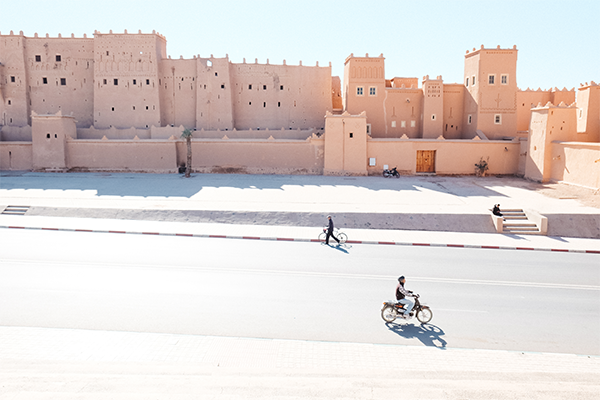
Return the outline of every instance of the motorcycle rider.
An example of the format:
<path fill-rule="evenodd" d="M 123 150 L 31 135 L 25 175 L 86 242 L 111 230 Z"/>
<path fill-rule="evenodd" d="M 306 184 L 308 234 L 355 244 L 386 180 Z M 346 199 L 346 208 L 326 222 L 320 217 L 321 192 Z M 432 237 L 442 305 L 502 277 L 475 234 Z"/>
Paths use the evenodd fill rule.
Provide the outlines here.
<path fill-rule="evenodd" d="M 405 305 L 405 311 L 402 317 L 406 319 L 410 318 L 410 313 L 415 303 L 410 297 L 414 297 L 413 292 L 405 289 L 404 285 L 406 281 L 405 276 L 400 276 L 398 279 L 398 284 L 396 288 L 396 298 L 398 301 L 398 303 Z"/>

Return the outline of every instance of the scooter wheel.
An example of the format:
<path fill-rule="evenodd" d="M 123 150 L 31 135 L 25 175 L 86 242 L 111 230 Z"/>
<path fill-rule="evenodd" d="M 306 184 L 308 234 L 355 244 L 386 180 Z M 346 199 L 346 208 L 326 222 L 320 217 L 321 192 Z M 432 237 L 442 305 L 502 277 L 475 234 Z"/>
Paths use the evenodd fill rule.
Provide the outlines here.
<path fill-rule="evenodd" d="M 387 305 L 389 306 L 384 307 L 381 312 L 382 319 L 387 322 L 392 322 L 397 318 L 398 314 L 394 308 L 394 307 Z"/>

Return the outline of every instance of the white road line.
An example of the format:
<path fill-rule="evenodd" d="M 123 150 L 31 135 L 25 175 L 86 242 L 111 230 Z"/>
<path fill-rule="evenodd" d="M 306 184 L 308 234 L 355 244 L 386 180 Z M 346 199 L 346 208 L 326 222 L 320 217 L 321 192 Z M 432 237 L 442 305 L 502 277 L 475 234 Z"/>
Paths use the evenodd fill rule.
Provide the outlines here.
<path fill-rule="evenodd" d="M 22 264 L 66 265 L 70 266 L 111 267 L 144 268 L 162 269 L 172 268 L 216 272 L 229 272 L 255 274 L 293 276 L 308 276 L 330 278 L 338 278 L 394 281 L 398 278 L 395 276 L 360 274 L 352 274 L 310 271 L 298 271 L 235 268 L 226 268 L 191 266 L 173 266 L 142 264 L 130 264 L 65 262 L 51 261 L 20 260 L 14 259 L 10 260 L 0 259 L 0 264 L 7 262 Z M 420 282 L 442 283 L 470 285 L 504 286 L 515 287 L 530 287 L 556 289 L 585 290 L 600 291 L 600 286 L 572 284 L 560 283 L 561 284 L 536 282 L 501 281 L 443 278 L 421 277 L 410 277 L 411 281 Z"/>

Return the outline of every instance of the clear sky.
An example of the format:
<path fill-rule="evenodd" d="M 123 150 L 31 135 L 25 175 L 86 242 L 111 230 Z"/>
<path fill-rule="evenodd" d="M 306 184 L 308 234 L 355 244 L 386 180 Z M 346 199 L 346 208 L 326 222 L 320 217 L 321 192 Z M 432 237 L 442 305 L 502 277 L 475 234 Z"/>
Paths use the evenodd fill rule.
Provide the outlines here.
<path fill-rule="evenodd" d="M 580 83 L 593 80 L 600 84 L 600 0 L 495 0 L 410 0 L 362 0 L 308 0 L 212 1 L 104 0 L 0 0 L 0 32 L 7 35 L 10 30 L 32 36 L 36 33 L 80 37 L 86 32 L 90 37 L 94 31 L 122 33 L 126 28 L 129 33 L 157 31 L 167 37 L 167 52 L 174 58 L 190 58 L 194 55 L 222 57 L 228 54 L 232 62 L 254 62 L 255 57 L 261 63 L 281 64 L 284 58 L 288 64 L 316 65 L 332 64 L 332 74 L 342 77 L 345 58 L 351 54 L 377 56 L 382 53 L 386 59 L 386 78 L 435 76 L 441 75 L 446 83 L 462 82 L 464 55 L 468 48 L 518 47 L 517 83 L 520 88 L 578 87 Z"/>

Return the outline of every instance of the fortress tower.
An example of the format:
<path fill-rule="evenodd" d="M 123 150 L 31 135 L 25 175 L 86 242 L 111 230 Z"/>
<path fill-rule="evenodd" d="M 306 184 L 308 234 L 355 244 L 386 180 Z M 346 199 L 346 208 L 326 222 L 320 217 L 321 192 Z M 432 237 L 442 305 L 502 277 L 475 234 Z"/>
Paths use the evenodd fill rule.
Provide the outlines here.
<path fill-rule="evenodd" d="M 384 72 L 384 59 L 383 55 L 376 57 L 369 57 L 368 54 L 364 57 L 356 57 L 352 54 L 345 60 L 344 81 L 343 89 L 344 93 L 344 107 L 347 112 L 353 115 L 366 111 L 367 120 L 368 120 L 367 128 L 374 137 L 385 137 L 386 127 L 384 111 L 384 106 L 386 82 Z"/>
<path fill-rule="evenodd" d="M 464 82 L 466 89 L 464 99 L 464 119 L 463 124 L 465 135 L 473 137 L 477 130 L 481 130 L 489 139 L 501 139 L 506 136 L 515 136 L 517 124 L 517 113 L 516 97 L 517 89 L 516 74 L 517 52 L 516 45 L 511 49 L 486 49 L 482 46 L 480 50 L 475 50 L 465 55 Z"/>

